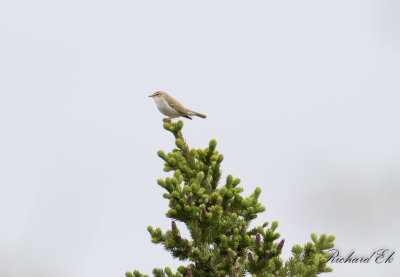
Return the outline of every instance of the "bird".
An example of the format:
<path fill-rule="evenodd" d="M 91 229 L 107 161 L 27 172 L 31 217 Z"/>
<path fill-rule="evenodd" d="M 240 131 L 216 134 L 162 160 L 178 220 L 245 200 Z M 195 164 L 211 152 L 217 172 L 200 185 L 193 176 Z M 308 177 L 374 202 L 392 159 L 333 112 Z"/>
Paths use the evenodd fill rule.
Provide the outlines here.
<path fill-rule="evenodd" d="M 190 110 L 186 108 L 176 100 L 167 93 L 162 91 L 158 91 L 147 97 L 152 97 L 156 104 L 159 111 L 163 114 L 169 117 L 165 119 L 164 120 L 164 121 L 169 120 L 172 118 L 180 117 L 181 116 L 192 120 L 192 116 L 197 116 L 202 118 L 206 118 L 206 115 Z"/>

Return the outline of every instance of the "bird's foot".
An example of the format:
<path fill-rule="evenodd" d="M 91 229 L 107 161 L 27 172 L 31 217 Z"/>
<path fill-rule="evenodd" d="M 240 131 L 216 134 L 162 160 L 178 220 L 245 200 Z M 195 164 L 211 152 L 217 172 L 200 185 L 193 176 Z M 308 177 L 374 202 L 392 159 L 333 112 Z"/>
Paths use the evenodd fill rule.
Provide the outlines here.
<path fill-rule="evenodd" d="M 163 122 L 167 122 L 170 123 L 171 122 L 171 118 L 163 118 Z"/>

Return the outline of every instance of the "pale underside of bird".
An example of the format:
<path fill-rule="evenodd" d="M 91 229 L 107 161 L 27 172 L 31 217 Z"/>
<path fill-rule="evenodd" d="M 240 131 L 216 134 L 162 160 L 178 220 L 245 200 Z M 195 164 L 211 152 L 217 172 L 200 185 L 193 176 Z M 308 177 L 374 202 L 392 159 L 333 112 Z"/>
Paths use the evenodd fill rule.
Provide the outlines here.
<path fill-rule="evenodd" d="M 153 98 L 156 104 L 159 111 L 163 114 L 169 117 L 168 118 L 168 119 L 172 118 L 181 117 L 181 116 L 192 120 L 192 116 L 197 116 L 202 118 L 206 118 L 206 115 L 190 110 L 186 108 L 176 100 L 169 95 L 168 93 L 160 91 L 158 91 L 148 96 L 152 98 Z"/>

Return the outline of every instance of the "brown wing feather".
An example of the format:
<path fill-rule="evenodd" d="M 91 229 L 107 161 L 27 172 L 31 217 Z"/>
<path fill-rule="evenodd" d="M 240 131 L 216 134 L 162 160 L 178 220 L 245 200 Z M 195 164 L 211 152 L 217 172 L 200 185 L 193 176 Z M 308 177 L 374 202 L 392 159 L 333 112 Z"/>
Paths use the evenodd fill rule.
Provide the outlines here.
<path fill-rule="evenodd" d="M 170 96 L 168 95 L 165 96 L 165 97 L 169 106 L 173 108 L 183 114 L 186 115 L 187 111 L 187 109 L 181 104 L 176 100 Z"/>

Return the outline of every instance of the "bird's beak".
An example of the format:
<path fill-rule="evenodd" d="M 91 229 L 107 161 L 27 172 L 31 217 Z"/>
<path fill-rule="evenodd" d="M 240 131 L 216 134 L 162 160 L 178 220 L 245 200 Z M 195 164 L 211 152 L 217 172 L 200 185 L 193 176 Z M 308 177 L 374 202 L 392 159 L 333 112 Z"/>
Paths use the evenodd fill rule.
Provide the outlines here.
<path fill-rule="evenodd" d="M 149 95 L 148 97 L 153 97 L 153 95 Z"/>

